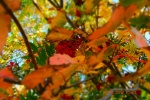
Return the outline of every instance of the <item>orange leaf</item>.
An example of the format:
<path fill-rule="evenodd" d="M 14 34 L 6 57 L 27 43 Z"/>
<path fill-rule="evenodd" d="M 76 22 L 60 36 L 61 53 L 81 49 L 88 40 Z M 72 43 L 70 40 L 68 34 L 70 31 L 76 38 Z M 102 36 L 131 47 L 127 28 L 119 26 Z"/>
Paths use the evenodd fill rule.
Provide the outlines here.
<path fill-rule="evenodd" d="M 0 42 L 1 40 L 0 45 L 0 55 L 3 49 L 4 44 L 5 45 L 6 40 L 9 30 L 10 23 L 11 19 L 9 15 L 1 14 L 0 15 Z"/>
<path fill-rule="evenodd" d="M 7 35 L 10 29 L 10 24 L 11 18 L 8 14 L 7 15 L 5 10 L 2 6 L 1 4 L 0 6 L 0 42 L 1 40 L 0 45 L 0 54 L 1 54 L 3 47 L 4 46 L 6 41 Z M 10 7 L 12 11 L 18 10 L 20 7 L 20 0 L 14 0 L 16 1 L 12 0 L 5 0 L 6 4 Z"/>
<path fill-rule="evenodd" d="M 37 70 L 29 74 L 22 80 L 22 84 L 26 86 L 27 88 L 31 89 L 35 87 L 40 83 L 41 83 L 47 78 L 53 75 L 53 71 L 51 67 L 44 67 L 40 68 Z"/>
<path fill-rule="evenodd" d="M 2 69 L 0 71 L 0 78 L 5 78 L 6 77 L 10 78 L 14 78 L 14 76 L 10 70 L 6 68 Z"/>
<path fill-rule="evenodd" d="M 4 81 L 3 78 L 0 78 L 0 85 L 1 83 L 0 88 L 6 89 L 11 86 L 11 84 L 7 82 Z"/>
<path fill-rule="evenodd" d="M 126 8 L 123 6 L 121 6 L 121 5 L 116 8 L 113 14 L 107 24 L 106 23 L 103 27 L 96 30 L 88 37 L 89 40 L 96 39 L 105 35 L 110 32 L 112 32 L 120 25 L 123 20 L 127 20 L 126 19 L 131 17 L 135 11 L 136 9 L 136 5 L 133 4 L 131 5 L 130 6 Z"/>
<path fill-rule="evenodd" d="M 5 0 L 5 2 L 8 6 L 8 8 L 9 6 L 11 10 L 14 11 L 18 10 L 20 7 L 20 0 L 14 0 L 16 1 L 12 0 Z M 2 5 L 0 5 L 0 14 L 4 13 L 3 14 L 6 12 L 4 8 L 3 9 Z"/>
<path fill-rule="evenodd" d="M 54 84 L 48 84 L 50 85 L 46 88 L 46 92 L 45 90 L 43 94 L 42 93 L 42 98 L 47 100 L 48 99 L 49 100 L 54 92 L 53 90 L 55 90 L 59 89 L 59 88 L 62 84 L 68 80 L 73 73 L 77 67 L 76 65 L 72 65 L 68 67 L 63 69 L 63 70 L 56 72 L 52 77 L 52 83 Z"/>
<path fill-rule="evenodd" d="M 7 89 L 10 85 L 11 87 L 11 84 L 4 81 L 4 79 L 5 77 L 10 78 L 14 78 L 14 76 L 10 70 L 5 68 L 3 69 L 1 69 L 0 72 L 0 85 L 1 83 L 0 88 L 2 88 Z"/>
<path fill-rule="evenodd" d="M 0 100 L 7 100 L 8 98 L 9 97 L 5 94 L 0 93 Z"/>

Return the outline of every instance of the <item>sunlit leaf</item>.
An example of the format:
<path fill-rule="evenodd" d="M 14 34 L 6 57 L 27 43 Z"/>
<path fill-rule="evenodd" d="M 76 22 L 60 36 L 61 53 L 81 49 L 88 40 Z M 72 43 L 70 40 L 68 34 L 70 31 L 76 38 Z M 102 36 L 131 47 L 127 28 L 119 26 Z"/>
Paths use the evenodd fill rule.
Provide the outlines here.
<path fill-rule="evenodd" d="M 113 13 L 109 21 L 107 22 L 109 23 L 107 23 L 101 28 L 95 30 L 88 38 L 90 40 L 99 38 L 105 35 L 110 32 L 112 32 L 120 25 L 123 20 L 131 17 L 134 13 L 136 9 L 136 5 L 130 5 L 130 6 L 126 8 L 122 6 L 118 6 Z"/>
<path fill-rule="evenodd" d="M 73 31 L 63 28 L 61 28 L 55 27 L 55 29 L 54 27 L 46 37 L 47 40 L 55 42 L 53 41 L 59 41 L 67 39 L 70 39 L 73 33 Z"/>
<path fill-rule="evenodd" d="M 76 61 L 68 55 L 64 54 L 63 55 L 61 54 L 54 54 L 53 56 L 49 58 L 50 65 L 58 65 L 69 64 L 76 63 Z"/>
<path fill-rule="evenodd" d="M 40 68 L 37 70 L 31 73 L 26 76 L 25 77 L 22 81 L 22 84 L 26 86 L 27 88 L 31 89 L 35 87 L 40 83 L 44 82 L 45 79 L 53 75 L 53 71 L 51 67 L 44 67 Z"/>

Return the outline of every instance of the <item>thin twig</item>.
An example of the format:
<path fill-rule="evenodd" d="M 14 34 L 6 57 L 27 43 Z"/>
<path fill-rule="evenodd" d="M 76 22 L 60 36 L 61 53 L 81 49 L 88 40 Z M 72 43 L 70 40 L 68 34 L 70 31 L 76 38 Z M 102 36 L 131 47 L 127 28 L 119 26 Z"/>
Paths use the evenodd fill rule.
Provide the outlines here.
<path fill-rule="evenodd" d="M 50 0 L 47 0 L 56 8 L 58 8 L 56 4 Z"/>
<path fill-rule="evenodd" d="M 55 0 L 54 1 L 58 8 L 61 8 L 57 1 Z"/>
<path fill-rule="evenodd" d="M 69 24 L 75 29 L 76 27 L 72 22 L 68 16 L 67 15 L 66 13 L 65 16 Z"/>
<path fill-rule="evenodd" d="M 3 7 L 8 13 L 12 18 L 20 31 L 23 37 L 25 43 L 30 57 L 31 57 L 35 70 L 38 69 L 37 64 L 36 62 L 33 54 L 29 43 L 28 40 L 28 39 L 21 25 L 15 16 L 12 11 L 7 5 L 4 1 L 5 0 L 1 0 L 0 3 L 1 3 Z"/>
<path fill-rule="evenodd" d="M 32 1 L 34 5 L 43 16 L 45 19 L 46 20 L 48 20 L 48 18 L 46 18 L 39 7 L 34 1 L 35 0 L 32 0 Z"/>

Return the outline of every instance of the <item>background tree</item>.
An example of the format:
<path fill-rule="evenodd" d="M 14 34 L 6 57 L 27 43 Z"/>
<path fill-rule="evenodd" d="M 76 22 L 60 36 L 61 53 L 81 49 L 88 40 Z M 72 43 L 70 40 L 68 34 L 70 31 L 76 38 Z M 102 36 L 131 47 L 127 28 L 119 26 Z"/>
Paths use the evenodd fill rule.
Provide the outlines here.
<path fill-rule="evenodd" d="M 16 0 L 15 1 L 9 0 L 0 0 L 0 23 L 1 27 L 0 30 L 1 38 L 0 50 L 2 54 L 0 58 L 0 99 L 5 100 L 81 100 L 105 100 L 110 99 L 114 100 L 118 99 L 123 100 L 129 99 L 140 100 L 148 100 L 150 91 L 149 83 L 150 81 L 149 73 L 150 61 L 150 50 L 148 45 L 150 41 L 149 35 L 150 21 L 150 4 L 149 0 L 122 0 L 115 2 L 112 0 L 20 0 L 22 1 Z M 11 24 L 11 28 L 7 27 Z"/>

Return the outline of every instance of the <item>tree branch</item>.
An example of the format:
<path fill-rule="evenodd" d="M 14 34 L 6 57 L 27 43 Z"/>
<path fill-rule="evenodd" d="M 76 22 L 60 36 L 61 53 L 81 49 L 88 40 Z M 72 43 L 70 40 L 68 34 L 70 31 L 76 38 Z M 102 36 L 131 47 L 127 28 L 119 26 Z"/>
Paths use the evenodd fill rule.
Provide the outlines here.
<path fill-rule="evenodd" d="M 60 7 L 63 8 L 63 0 L 60 0 Z"/>
<path fill-rule="evenodd" d="M 56 8 L 58 8 L 56 4 L 50 0 L 48 0 L 50 3 L 51 4 Z"/>
<path fill-rule="evenodd" d="M 15 16 L 12 11 L 7 5 L 4 1 L 5 0 L 1 0 L 0 3 L 1 3 L 3 7 L 8 13 L 12 18 L 20 31 L 23 37 L 25 43 L 30 57 L 31 57 L 35 70 L 38 69 L 34 56 L 31 49 L 30 45 L 28 41 L 28 39 L 21 25 Z"/>

